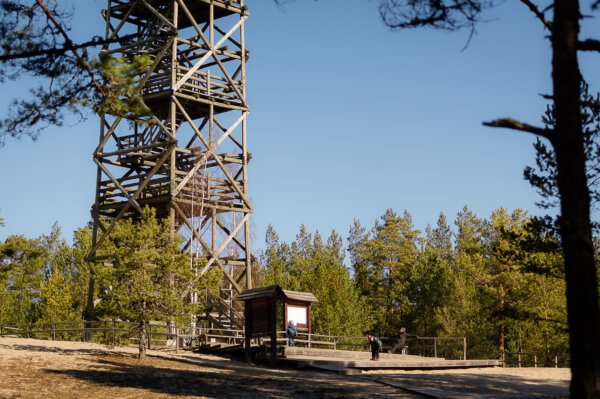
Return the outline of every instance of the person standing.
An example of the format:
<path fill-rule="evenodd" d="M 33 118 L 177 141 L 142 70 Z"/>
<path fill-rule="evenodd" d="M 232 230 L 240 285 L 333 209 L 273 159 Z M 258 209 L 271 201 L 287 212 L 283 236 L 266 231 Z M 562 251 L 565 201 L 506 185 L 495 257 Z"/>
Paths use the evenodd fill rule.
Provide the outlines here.
<path fill-rule="evenodd" d="M 294 346 L 294 338 L 298 336 L 297 330 L 294 324 L 293 320 L 290 320 L 288 326 L 286 330 L 286 334 L 288 338 L 288 345 L 290 346 Z"/>
<path fill-rule="evenodd" d="M 368 333 L 368 337 L 371 349 L 372 356 L 371 360 L 379 360 L 379 352 L 382 346 L 382 344 L 381 340 L 374 336 Z"/>

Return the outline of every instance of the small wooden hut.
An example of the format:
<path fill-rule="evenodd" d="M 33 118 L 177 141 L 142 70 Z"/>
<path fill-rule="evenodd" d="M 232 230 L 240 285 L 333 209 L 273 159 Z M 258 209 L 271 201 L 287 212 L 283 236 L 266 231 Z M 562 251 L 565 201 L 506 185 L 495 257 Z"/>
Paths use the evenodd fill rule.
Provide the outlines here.
<path fill-rule="evenodd" d="M 236 301 L 244 301 L 245 337 L 246 358 L 249 363 L 251 359 L 250 344 L 252 338 L 270 336 L 271 365 L 276 367 L 277 351 L 276 345 L 278 318 L 278 306 L 281 306 L 283 317 L 280 324 L 285 331 L 288 321 L 293 320 L 296 324 L 299 331 L 305 331 L 311 334 L 311 303 L 319 301 L 312 293 L 284 290 L 278 285 L 245 290 L 236 297 Z"/>

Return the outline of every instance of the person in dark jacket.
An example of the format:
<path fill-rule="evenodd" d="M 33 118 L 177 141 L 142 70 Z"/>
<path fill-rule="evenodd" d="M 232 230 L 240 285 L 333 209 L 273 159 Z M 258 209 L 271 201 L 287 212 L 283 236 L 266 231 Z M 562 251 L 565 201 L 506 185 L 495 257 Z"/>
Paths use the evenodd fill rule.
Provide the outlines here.
<path fill-rule="evenodd" d="M 391 348 L 390 353 L 395 353 L 396 350 L 401 349 L 401 350 L 406 346 L 406 342 L 407 338 L 418 338 L 418 336 L 411 334 L 407 334 L 406 332 L 406 328 L 402 327 L 397 338 L 396 344 Z"/>
<path fill-rule="evenodd" d="M 382 346 L 382 344 L 381 340 L 374 336 L 368 333 L 368 337 L 372 354 L 372 356 L 371 360 L 379 360 L 379 352 Z"/>
<path fill-rule="evenodd" d="M 286 330 L 286 334 L 288 338 L 288 342 L 289 346 L 294 346 L 294 338 L 298 336 L 297 330 L 294 324 L 293 320 L 290 320 L 288 326 Z"/>

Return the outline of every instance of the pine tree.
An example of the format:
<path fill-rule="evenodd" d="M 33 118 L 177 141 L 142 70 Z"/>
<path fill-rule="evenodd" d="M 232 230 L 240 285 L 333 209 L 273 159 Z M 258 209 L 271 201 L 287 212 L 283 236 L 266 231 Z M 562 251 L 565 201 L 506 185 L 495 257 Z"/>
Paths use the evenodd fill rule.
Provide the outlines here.
<path fill-rule="evenodd" d="M 178 240 L 171 240 L 168 220 L 157 221 L 154 209 L 146 207 L 141 221 L 124 220 L 117 224 L 103 252 L 112 254 L 114 258 L 112 264 L 104 264 L 97 268 L 99 286 L 103 287 L 99 294 L 102 300 L 98 310 L 105 315 L 138 323 L 139 341 L 139 358 L 144 359 L 146 355 L 147 326 L 150 321 L 173 321 L 180 322 L 189 321 L 192 314 L 200 313 L 201 310 L 188 303 L 189 294 L 203 288 L 198 286 L 199 279 L 190 266 L 188 254 L 180 250 Z"/>
<path fill-rule="evenodd" d="M 414 306 L 412 320 L 413 330 L 420 335 L 429 336 L 443 335 L 443 329 L 436 317 L 431 317 L 441 310 L 453 294 L 455 259 L 452 243 L 452 233 L 447 223 L 444 213 L 439 216 L 436 228 L 427 227 L 425 239 L 418 258 L 415 279 L 411 288 L 411 295 Z M 417 331 L 413 327 L 418 327 Z"/>
<path fill-rule="evenodd" d="M 317 231 L 314 235 L 307 232 L 305 226 L 301 226 L 295 240 L 291 245 L 280 243 L 277 234 L 272 226 L 268 227 L 266 239 L 267 249 L 262 253 L 260 274 L 263 285 L 280 285 L 283 289 L 312 292 L 319 301 L 312 306 L 312 320 L 313 332 L 330 335 L 361 335 L 368 327 L 364 302 L 354 284 L 344 262 L 343 241 L 337 234 L 333 231 L 325 244 Z"/>
<path fill-rule="evenodd" d="M 465 336 L 467 340 L 468 350 L 471 356 L 482 358 L 493 358 L 498 354 L 493 343 L 494 329 L 489 322 L 491 318 L 489 298 L 482 295 L 477 286 L 477 281 L 474 277 L 478 270 L 485 268 L 487 261 L 487 253 L 488 249 L 484 235 L 486 226 L 485 222 L 465 206 L 462 211 L 458 213 L 455 223 L 457 230 L 455 249 L 455 260 L 452 271 L 453 279 L 444 304 L 435 314 L 436 320 L 442 327 L 445 334 L 453 336 Z"/>
<path fill-rule="evenodd" d="M 363 296 L 368 296 L 375 281 L 375 276 L 373 272 L 373 268 L 369 268 L 366 252 L 366 244 L 369 240 L 370 236 L 365 227 L 362 226 L 359 220 L 355 218 L 352 225 L 350 226 L 348 240 L 348 251 L 350 255 L 350 263 L 352 268 L 354 283 L 359 292 Z"/>
<path fill-rule="evenodd" d="M 40 304 L 41 300 L 40 285 L 44 278 L 44 268 L 47 264 L 49 257 L 47 249 L 43 244 L 41 238 L 35 239 L 28 239 L 22 236 L 8 236 L 0 248 L 0 287 L 2 291 L 0 295 L 0 324 L 17 324 L 34 323 L 40 319 Z"/>
<path fill-rule="evenodd" d="M 371 314 L 376 331 L 378 335 L 391 335 L 396 333 L 405 320 L 412 313 L 412 304 L 409 297 L 409 289 L 411 282 L 415 277 L 418 251 L 417 245 L 420 232 L 414 229 L 410 215 L 406 210 L 403 217 L 399 217 L 392 209 L 388 209 L 381 218 L 381 222 L 377 221 L 372 231 L 372 238 L 365 243 L 364 256 L 368 263 L 369 273 L 372 274 L 370 290 L 367 295 L 367 301 L 371 308 Z"/>
<path fill-rule="evenodd" d="M 56 323 L 57 322 L 67 321 L 71 318 L 73 307 L 73 300 L 71 291 L 71 287 L 67 283 L 65 277 L 56 270 L 46 280 L 41 283 L 40 287 L 42 314 L 42 320 L 48 322 Z"/>

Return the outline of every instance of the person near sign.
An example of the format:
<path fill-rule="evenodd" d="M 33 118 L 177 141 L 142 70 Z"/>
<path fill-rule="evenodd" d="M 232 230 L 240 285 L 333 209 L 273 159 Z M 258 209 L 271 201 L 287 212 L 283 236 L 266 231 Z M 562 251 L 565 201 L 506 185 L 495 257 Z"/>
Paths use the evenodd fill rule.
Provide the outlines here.
<path fill-rule="evenodd" d="M 290 346 L 294 346 L 294 340 L 298 335 L 297 330 L 294 324 L 293 320 L 290 320 L 288 326 L 286 330 L 286 334 L 288 338 L 288 345 Z"/>

